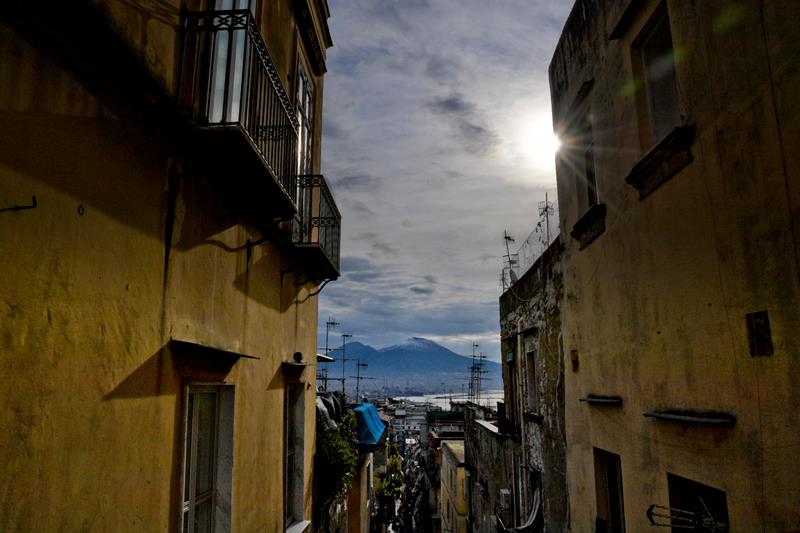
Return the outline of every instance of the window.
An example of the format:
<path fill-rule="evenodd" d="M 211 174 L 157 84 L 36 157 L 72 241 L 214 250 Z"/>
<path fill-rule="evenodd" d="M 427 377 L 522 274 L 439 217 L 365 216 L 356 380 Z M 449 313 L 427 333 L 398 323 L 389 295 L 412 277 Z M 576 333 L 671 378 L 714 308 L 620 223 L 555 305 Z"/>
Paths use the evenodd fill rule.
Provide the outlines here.
<path fill-rule="evenodd" d="M 675 56 L 666 4 L 662 3 L 634 43 L 633 54 L 633 61 L 638 77 L 644 81 L 644 101 L 639 100 L 641 122 L 646 126 L 642 134 L 643 145 L 647 148 L 654 146 L 680 124 L 680 116 L 676 81 Z"/>
<path fill-rule="evenodd" d="M 673 516 L 672 531 L 676 533 L 717 531 L 729 531 L 729 520 L 725 492 L 673 474 L 667 473 L 670 509 Z M 694 513 L 694 520 L 691 520 L 684 512 Z"/>
<path fill-rule="evenodd" d="M 574 118 L 569 128 L 569 144 L 565 146 L 564 152 L 568 154 L 567 166 L 573 169 L 576 181 L 575 193 L 579 219 L 574 223 L 570 235 L 579 242 L 579 249 L 584 249 L 605 231 L 605 206 L 601 202 L 596 161 L 596 145 L 594 141 L 593 123 L 594 119 L 587 100 L 592 86 L 592 82 L 586 82 L 581 90 L 581 102 L 576 104 Z"/>
<path fill-rule="evenodd" d="M 298 61 L 297 70 L 297 81 L 296 112 L 299 125 L 298 136 L 298 175 L 308 175 L 312 173 L 312 150 L 314 123 L 314 88 L 307 75 L 301 61 Z"/>
<path fill-rule="evenodd" d="M 597 515 L 596 513 L 595 529 L 596 533 L 625 533 L 624 520 L 623 497 L 621 467 L 619 456 L 594 447 L 595 480 Z"/>
<path fill-rule="evenodd" d="M 209 123 L 227 123 L 239 121 L 241 108 L 243 100 L 247 98 L 247 88 L 243 86 L 246 52 L 245 47 L 247 36 L 245 28 L 220 32 L 214 44 L 211 73 L 209 116 Z M 254 16 L 256 3 L 249 0 L 215 0 L 213 9 L 220 11 L 249 9 Z"/>
<path fill-rule="evenodd" d="M 585 101 L 579 107 L 571 126 L 565 151 L 569 160 L 569 165 L 574 169 L 576 180 L 576 193 L 579 210 L 579 214 L 583 214 L 599 203 L 598 185 L 595 158 L 595 144 L 593 136 L 593 114 Z"/>
<path fill-rule="evenodd" d="M 589 143 L 584 154 L 584 164 L 587 190 L 588 208 L 598 204 L 598 189 L 594 154 L 595 156 L 595 146 L 590 133 L 589 136 Z"/>
<path fill-rule="evenodd" d="M 757 312 L 746 314 L 746 320 L 750 353 L 752 357 L 765 356 L 769 356 L 773 354 L 773 347 L 768 315 L 768 311 L 761 311 Z"/>
<path fill-rule="evenodd" d="M 234 404 L 233 387 L 224 385 L 193 385 L 187 387 L 185 396 L 184 421 L 185 434 L 184 445 L 182 510 L 181 514 L 182 532 L 187 533 L 225 532 L 230 530 L 231 488 L 233 437 L 233 410 Z"/>
<path fill-rule="evenodd" d="M 285 407 L 285 468 L 284 472 L 285 492 L 285 523 L 287 530 L 290 526 L 305 522 L 304 511 L 304 446 L 305 432 L 304 428 L 305 414 L 305 383 L 288 383 L 286 388 Z"/>
<path fill-rule="evenodd" d="M 528 388 L 527 401 L 527 406 L 530 411 L 535 413 L 538 409 L 538 385 L 536 379 L 536 373 L 537 353 L 535 349 L 532 349 L 526 353 L 526 367 Z"/>

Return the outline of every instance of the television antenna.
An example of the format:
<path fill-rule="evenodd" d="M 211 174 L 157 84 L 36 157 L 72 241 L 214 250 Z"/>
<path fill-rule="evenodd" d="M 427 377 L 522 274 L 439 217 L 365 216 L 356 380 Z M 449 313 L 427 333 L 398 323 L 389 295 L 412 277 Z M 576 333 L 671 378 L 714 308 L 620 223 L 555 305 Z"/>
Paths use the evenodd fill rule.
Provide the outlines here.
<path fill-rule="evenodd" d="M 346 379 L 345 372 L 346 362 L 348 359 L 346 356 L 346 340 L 353 337 L 353 335 L 348 333 L 341 333 L 342 341 L 342 345 L 341 349 L 342 353 L 341 357 L 342 365 L 342 393 L 345 394 L 345 387 Z"/>
<path fill-rule="evenodd" d="M 368 364 L 361 361 L 361 359 L 357 359 L 357 364 L 356 362 L 357 370 L 357 376 L 348 376 L 355 379 L 357 383 L 356 386 L 356 402 L 360 401 L 359 400 L 359 390 L 361 380 L 373 380 L 378 378 L 371 377 L 361 376 L 360 372 L 362 368 L 368 367 Z"/>
<path fill-rule="evenodd" d="M 334 317 L 329 317 L 326 323 L 326 330 L 324 354 L 329 356 L 334 349 L 329 347 L 329 336 L 330 330 L 341 324 L 336 321 Z M 326 360 L 326 365 L 323 367 L 318 367 L 317 381 L 322 381 L 324 390 L 327 390 L 328 382 L 330 378 L 328 376 L 328 363 Z"/>
<path fill-rule="evenodd" d="M 545 200 L 538 202 L 538 214 L 540 218 L 544 218 L 545 222 L 546 240 L 545 249 L 550 245 L 550 226 L 549 221 L 550 217 L 554 215 L 555 211 L 554 204 L 548 200 L 548 192 L 545 192 Z M 541 225 L 541 221 L 540 219 L 539 225 Z"/>
<path fill-rule="evenodd" d="M 503 236 L 507 253 L 503 256 L 504 262 L 504 267 L 501 273 L 501 282 L 504 290 L 507 288 L 505 276 L 505 271 L 508 270 L 509 274 L 509 280 L 508 287 L 517 281 L 517 276 L 514 269 L 519 265 L 519 254 L 511 254 L 510 249 L 510 243 L 514 243 L 515 239 L 505 230 Z"/>

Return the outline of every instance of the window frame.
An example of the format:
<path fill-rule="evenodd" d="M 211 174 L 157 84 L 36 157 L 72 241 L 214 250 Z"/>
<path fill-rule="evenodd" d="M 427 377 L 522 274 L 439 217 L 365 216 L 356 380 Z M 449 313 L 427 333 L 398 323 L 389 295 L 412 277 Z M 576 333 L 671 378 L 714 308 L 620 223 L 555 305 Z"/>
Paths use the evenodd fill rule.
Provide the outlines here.
<path fill-rule="evenodd" d="M 284 404 L 284 441 L 283 460 L 284 474 L 283 478 L 284 488 L 284 530 L 289 531 L 303 531 L 308 522 L 305 516 L 305 389 L 306 383 L 290 381 L 285 385 Z M 293 401 L 292 394 L 297 394 Z M 294 468 L 289 467 L 294 464 Z"/>
<path fill-rule="evenodd" d="M 194 517 L 198 506 L 210 501 L 210 514 L 209 521 L 214 532 L 230 531 L 230 510 L 227 515 L 218 511 L 220 497 L 232 501 L 232 484 L 235 389 L 234 385 L 226 383 L 190 382 L 183 386 L 183 406 L 181 415 L 183 424 L 183 441 L 181 463 L 181 473 L 179 518 L 180 530 L 189 533 L 195 533 Z M 213 426 L 211 430 L 213 441 L 210 454 L 212 473 L 208 495 L 202 495 L 202 502 L 197 502 L 196 485 L 199 428 L 198 427 L 199 408 L 195 399 L 196 395 L 214 393 L 215 399 Z M 223 455 L 223 444 L 227 453 Z M 229 503 L 224 507 L 230 508 Z"/>
<path fill-rule="evenodd" d="M 533 346 L 525 352 L 526 371 L 527 393 L 526 406 L 528 411 L 535 414 L 539 413 L 540 404 L 539 397 L 539 388 L 537 380 L 538 373 L 536 367 L 539 357 L 539 350 Z"/>
<path fill-rule="evenodd" d="M 631 61 L 634 79 L 638 80 L 637 85 L 641 89 L 636 91 L 636 103 L 641 147 L 644 153 L 656 146 L 676 128 L 681 125 L 681 101 L 678 89 L 676 50 L 672 32 L 672 27 L 666 1 L 662 1 L 654 10 L 631 44 Z M 655 96 L 654 81 L 650 75 L 653 62 L 648 62 L 647 53 L 648 46 L 657 33 L 665 24 L 669 40 L 670 52 L 670 77 L 673 83 L 669 83 L 672 114 L 664 124 L 657 124 L 658 114 L 654 108 L 654 100 Z M 658 94 L 664 96 L 663 88 Z"/>
<path fill-rule="evenodd" d="M 595 477 L 596 507 L 596 528 L 603 520 L 607 524 L 605 532 L 610 533 L 625 533 L 625 523 L 623 479 L 620 455 L 595 447 L 593 449 Z M 615 497 L 618 505 L 613 505 Z M 606 506 L 601 509 L 603 502 Z M 613 473 L 613 478 L 609 475 Z"/>
<path fill-rule="evenodd" d="M 298 50 L 296 65 L 295 88 L 295 112 L 298 122 L 298 175 L 313 175 L 314 161 L 314 135 L 315 131 L 317 90 L 313 77 L 308 75 L 309 70 L 302 52 Z M 305 140 L 305 150 L 303 150 L 304 144 Z"/>

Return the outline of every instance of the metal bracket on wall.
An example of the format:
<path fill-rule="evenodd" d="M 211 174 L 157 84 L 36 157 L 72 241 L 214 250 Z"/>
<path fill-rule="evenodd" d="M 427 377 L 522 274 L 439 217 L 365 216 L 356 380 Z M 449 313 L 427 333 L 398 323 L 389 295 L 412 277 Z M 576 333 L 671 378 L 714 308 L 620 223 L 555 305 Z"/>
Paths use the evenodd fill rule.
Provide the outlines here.
<path fill-rule="evenodd" d="M 31 204 L 27 205 L 16 205 L 9 207 L 4 208 L 0 208 L 0 212 L 8 212 L 26 210 L 33 209 L 37 207 L 37 200 L 35 195 L 32 197 Z"/>

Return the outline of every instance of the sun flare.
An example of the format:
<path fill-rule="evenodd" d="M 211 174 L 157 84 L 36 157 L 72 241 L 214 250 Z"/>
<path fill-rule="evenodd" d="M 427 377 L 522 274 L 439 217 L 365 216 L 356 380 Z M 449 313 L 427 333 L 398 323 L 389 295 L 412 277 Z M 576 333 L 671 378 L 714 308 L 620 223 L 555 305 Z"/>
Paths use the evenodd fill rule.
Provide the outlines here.
<path fill-rule="evenodd" d="M 554 169 L 555 161 L 555 157 L 561 145 L 561 141 L 553 131 L 549 118 L 543 119 L 535 120 L 526 125 L 525 131 L 522 136 L 523 148 L 525 154 L 532 164 L 539 170 Z"/>
<path fill-rule="evenodd" d="M 554 172 L 556 155 L 561 146 L 561 141 L 553 131 L 552 123 L 549 114 L 545 114 L 541 113 L 521 113 L 510 133 L 514 134 L 513 144 L 518 155 L 524 163 L 536 171 Z"/>

